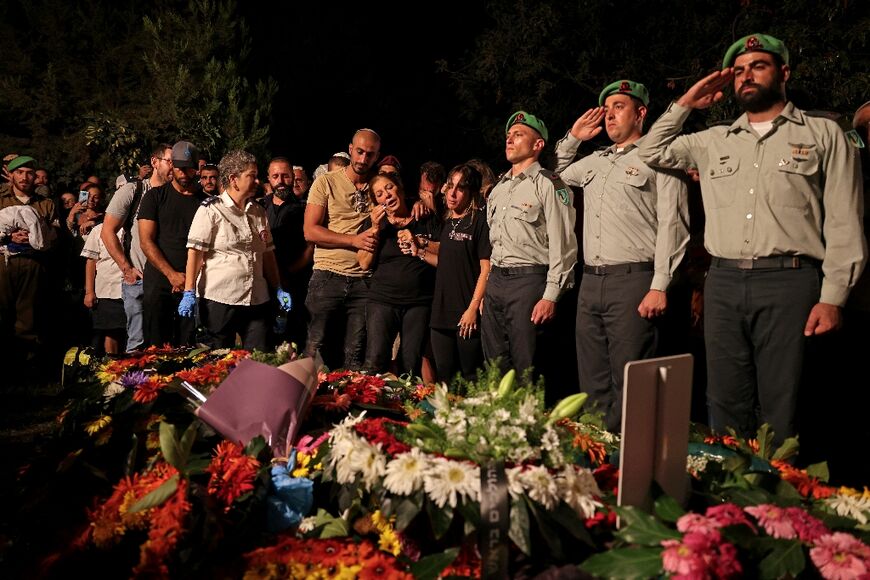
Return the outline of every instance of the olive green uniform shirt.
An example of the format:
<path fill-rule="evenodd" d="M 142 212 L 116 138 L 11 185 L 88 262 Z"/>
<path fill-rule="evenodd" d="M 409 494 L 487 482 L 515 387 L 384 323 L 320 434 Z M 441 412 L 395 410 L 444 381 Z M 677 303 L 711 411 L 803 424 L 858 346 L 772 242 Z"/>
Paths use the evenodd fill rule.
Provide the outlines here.
<path fill-rule="evenodd" d="M 556 302 L 563 291 L 573 286 L 573 268 L 576 264 L 577 242 L 574 230 L 576 212 L 573 206 L 573 192 L 552 172 L 542 169 L 539 163 L 535 162 L 518 175 L 512 177 L 509 171 L 501 178 L 491 192 L 488 201 L 487 217 L 490 230 L 490 239 L 492 247 L 491 262 L 493 266 L 504 268 L 541 265 L 547 266 L 546 288 L 541 298 Z"/>
<path fill-rule="evenodd" d="M 571 164 L 581 142 L 569 133 L 556 144 L 557 170 L 565 184 L 583 188 L 584 205 L 583 228 L 584 262 L 591 266 L 644 262 L 654 262 L 654 273 L 650 288 L 654 290 L 666 291 L 676 269 L 683 257 L 689 239 L 687 190 L 686 183 L 673 172 L 653 169 L 640 161 L 636 150 L 643 138 L 628 145 L 620 151 L 615 144 L 595 152 Z"/>
<path fill-rule="evenodd" d="M 867 251 L 862 233 L 863 199 L 857 151 L 848 142 L 842 130 L 831 120 L 810 115 L 788 103 L 773 123 L 773 128 L 764 136 L 757 135 L 745 113 L 729 126 L 716 126 L 694 134 L 677 136 L 692 110 L 673 103 L 652 127 L 639 148 L 639 158 L 651 165 L 679 169 L 698 168 L 706 219 L 705 246 L 713 256 L 731 259 L 749 259 L 780 255 L 801 255 L 821 260 L 823 275 L 820 302 L 842 306 L 864 267 Z"/>

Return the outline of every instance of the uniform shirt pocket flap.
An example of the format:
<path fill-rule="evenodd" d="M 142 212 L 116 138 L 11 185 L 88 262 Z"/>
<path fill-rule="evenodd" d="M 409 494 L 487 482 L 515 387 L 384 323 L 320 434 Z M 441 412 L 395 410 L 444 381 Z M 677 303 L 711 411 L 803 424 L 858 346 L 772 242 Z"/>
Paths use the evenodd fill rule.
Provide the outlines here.
<path fill-rule="evenodd" d="M 518 205 L 512 205 L 508 214 L 512 217 L 526 222 L 533 223 L 538 220 L 540 213 L 540 206 L 538 205 L 526 204 L 525 203 Z"/>
<path fill-rule="evenodd" d="M 717 179 L 730 176 L 736 174 L 739 168 L 739 159 L 735 159 L 722 160 L 718 165 L 712 166 L 709 170 L 709 175 L 710 179 Z"/>

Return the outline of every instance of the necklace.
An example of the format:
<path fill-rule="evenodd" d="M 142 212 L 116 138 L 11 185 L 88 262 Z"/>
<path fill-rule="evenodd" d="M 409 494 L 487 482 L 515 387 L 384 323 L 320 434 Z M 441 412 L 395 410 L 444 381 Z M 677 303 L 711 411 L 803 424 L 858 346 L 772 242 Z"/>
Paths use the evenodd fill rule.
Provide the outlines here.
<path fill-rule="evenodd" d="M 456 240 L 456 231 L 464 221 L 465 217 L 471 215 L 472 212 L 467 208 L 459 217 L 453 217 L 449 218 L 451 225 L 451 230 L 449 235 L 449 239 Z"/>

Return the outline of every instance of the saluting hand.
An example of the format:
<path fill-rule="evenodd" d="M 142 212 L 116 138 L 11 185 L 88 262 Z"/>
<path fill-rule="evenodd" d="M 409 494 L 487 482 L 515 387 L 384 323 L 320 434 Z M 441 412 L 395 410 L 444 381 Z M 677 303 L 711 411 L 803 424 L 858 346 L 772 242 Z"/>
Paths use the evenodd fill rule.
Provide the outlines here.
<path fill-rule="evenodd" d="M 572 126 L 570 132 L 572 136 L 582 141 L 588 141 L 598 135 L 602 130 L 602 123 L 605 113 L 604 107 L 595 107 L 587 111 L 576 120 Z"/>
<path fill-rule="evenodd" d="M 724 94 L 723 89 L 730 84 L 734 77 L 733 67 L 729 67 L 718 71 L 714 72 L 700 80 L 687 91 L 677 102 L 679 105 L 694 109 L 703 109 L 708 108 L 723 98 Z"/>

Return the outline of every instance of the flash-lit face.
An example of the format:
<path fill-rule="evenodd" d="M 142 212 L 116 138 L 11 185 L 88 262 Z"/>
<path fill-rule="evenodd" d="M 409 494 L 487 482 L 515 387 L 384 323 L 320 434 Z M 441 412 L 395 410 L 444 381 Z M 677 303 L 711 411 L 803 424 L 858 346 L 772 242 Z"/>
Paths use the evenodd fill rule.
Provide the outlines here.
<path fill-rule="evenodd" d="M 246 197 L 251 197 L 255 195 L 259 184 L 257 167 L 256 164 L 249 164 L 246 169 L 236 176 L 230 176 L 230 183 L 232 187 L 241 193 Z"/>
<path fill-rule="evenodd" d="M 390 178 L 380 176 L 373 179 L 370 185 L 373 193 L 376 204 L 384 206 L 388 213 L 394 213 L 398 210 L 403 207 L 404 203 L 403 195 L 400 189 Z"/>
<path fill-rule="evenodd" d="M 35 174 L 33 169 L 29 167 L 20 167 L 11 172 L 11 181 L 13 188 L 23 193 L 30 194 L 34 186 Z"/>
<path fill-rule="evenodd" d="M 349 152 L 351 159 L 351 166 L 355 174 L 362 176 L 367 175 L 378 159 L 380 150 L 380 141 L 372 133 L 365 131 L 360 131 L 355 136 L 349 148 Z"/>
<path fill-rule="evenodd" d="M 624 94 L 613 94 L 606 98 L 604 104 L 605 113 L 604 118 L 605 128 L 609 138 L 618 145 L 637 139 L 642 135 L 642 127 L 647 109 L 633 98 Z"/>
<path fill-rule="evenodd" d="M 447 208 L 458 214 L 463 213 L 470 203 L 472 198 L 472 194 L 466 185 L 462 183 L 463 177 L 460 172 L 455 172 L 448 180 L 446 187 L 445 201 Z"/>
<path fill-rule="evenodd" d="M 536 158 L 544 146 L 544 141 L 539 133 L 535 130 L 525 125 L 519 124 L 514 124 L 509 129 L 506 135 L 506 140 L 505 151 L 507 160 L 513 164 L 520 163 L 527 160 Z"/>
<path fill-rule="evenodd" d="M 219 171 L 215 169 L 200 169 L 200 183 L 204 192 L 209 195 L 215 195 L 218 191 L 218 185 Z"/>
<path fill-rule="evenodd" d="M 740 54 L 735 60 L 733 69 L 734 73 L 734 88 L 736 98 L 744 110 L 751 112 L 760 112 L 768 109 L 778 102 L 785 101 L 784 84 L 789 77 L 790 72 L 787 65 L 779 66 L 771 53 L 757 51 Z"/>

